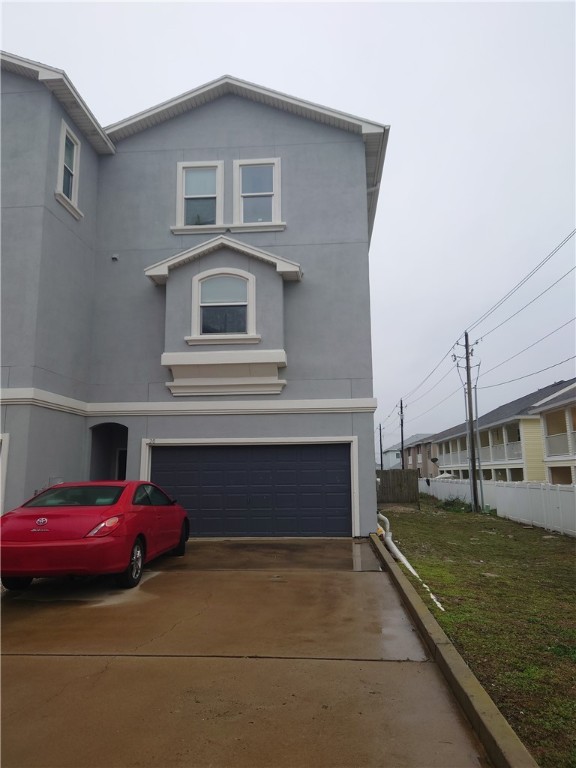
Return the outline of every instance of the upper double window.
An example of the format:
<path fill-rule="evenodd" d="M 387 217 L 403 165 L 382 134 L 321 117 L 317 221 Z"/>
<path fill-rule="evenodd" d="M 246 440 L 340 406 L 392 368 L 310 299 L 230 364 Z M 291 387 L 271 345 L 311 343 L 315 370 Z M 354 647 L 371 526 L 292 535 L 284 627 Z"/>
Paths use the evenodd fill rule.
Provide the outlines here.
<path fill-rule="evenodd" d="M 282 229 L 286 226 L 281 222 L 280 189 L 280 158 L 244 160 L 234 160 L 231 183 L 232 187 L 232 210 L 224 210 L 224 191 L 227 184 L 225 177 L 223 161 L 205 162 L 178 162 L 177 216 L 177 224 L 171 229 L 176 235 L 200 230 L 214 232 L 272 229 Z"/>
<path fill-rule="evenodd" d="M 57 187 L 55 193 L 56 198 L 77 220 L 84 216 L 78 208 L 79 173 L 80 159 L 80 141 L 63 120 L 61 129 Z"/>
<path fill-rule="evenodd" d="M 223 163 L 182 162 L 178 164 L 178 207 L 177 217 L 179 227 L 212 227 L 222 225 L 223 213 Z"/>
<path fill-rule="evenodd" d="M 280 158 L 264 160 L 238 160 L 234 162 L 234 222 L 238 224 L 272 224 L 281 220 L 280 209 Z"/>

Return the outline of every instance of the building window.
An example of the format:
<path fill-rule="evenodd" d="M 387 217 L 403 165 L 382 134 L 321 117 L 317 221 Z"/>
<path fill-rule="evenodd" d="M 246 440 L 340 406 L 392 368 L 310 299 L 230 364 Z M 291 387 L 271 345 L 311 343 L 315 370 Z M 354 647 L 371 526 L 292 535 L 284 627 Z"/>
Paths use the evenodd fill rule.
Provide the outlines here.
<path fill-rule="evenodd" d="M 280 158 L 272 159 L 248 160 L 240 160 L 234 161 L 234 224 L 255 227 L 268 224 L 279 224 L 281 220 L 280 195 Z"/>
<path fill-rule="evenodd" d="M 216 269 L 201 273 L 193 278 L 192 287 L 192 335 L 186 338 L 187 344 L 240 343 L 257 343 L 262 339 L 255 331 L 255 280 L 252 274 L 236 269 Z"/>
<path fill-rule="evenodd" d="M 244 278 L 228 275 L 207 278 L 200 283 L 200 294 L 201 334 L 247 333 L 247 282 Z"/>
<path fill-rule="evenodd" d="M 177 227 L 172 229 L 184 228 L 187 232 L 191 229 L 200 229 L 214 231 L 214 228 L 222 229 L 223 215 L 223 163 L 219 161 L 210 163 L 198 162 L 184 162 L 178 163 L 177 179 Z"/>
<path fill-rule="evenodd" d="M 55 193 L 56 198 L 77 220 L 84 216 L 78 208 L 79 171 L 80 167 L 80 151 L 81 145 L 79 140 L 66 123 L 62 122 L 60 138 L 60 146 L 57 187 Z"/>

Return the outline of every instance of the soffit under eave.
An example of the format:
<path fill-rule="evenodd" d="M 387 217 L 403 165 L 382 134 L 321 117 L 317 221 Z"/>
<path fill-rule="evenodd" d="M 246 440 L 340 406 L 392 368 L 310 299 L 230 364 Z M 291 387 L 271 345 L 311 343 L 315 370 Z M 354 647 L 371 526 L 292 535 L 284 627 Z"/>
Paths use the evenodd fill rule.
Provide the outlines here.
<path fill-rule="evenodd" d="M 156 263 L 145 269 L 145 275 L 158 285 L 162 285 L 167 282 L 170 271 L 222 249 L 228 249 L 240 254 L 256 259 L 274 267 L 283 279 L 289 281 L 300 281 L 303 275 L 300 265 L 295 262 L 282 259 L 260 249 L 254 248 L 238 241 L 223 237 L 219 237 L 182 252 L 160 262 Z"/>
<path fill-rule="evenodd" d="M 98 154 L 115 154 L 115 146 L 98 122 L 63 71 L 1 51 L 2 69 L 17 75 L 43 83 L 55 96 Z"/>

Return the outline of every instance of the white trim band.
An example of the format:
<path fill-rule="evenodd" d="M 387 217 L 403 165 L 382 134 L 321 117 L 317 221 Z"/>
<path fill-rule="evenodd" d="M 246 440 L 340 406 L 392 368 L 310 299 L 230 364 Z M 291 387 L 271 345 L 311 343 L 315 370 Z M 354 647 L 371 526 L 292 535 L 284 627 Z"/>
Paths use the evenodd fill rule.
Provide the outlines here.
<path fill-rule="evenodd" d="M 0 395 L 3 405 L 26 405 L 46 408 L 88 417 L 176 415 L 229 415 L 315 413 L 374 413 L 377 407 L 377 401 L 373 398 L 276 400 L 228 401 L 223 402 L 209 401 L 121 402 L 89 403 L 35 388 L 8 388 L 0 390 Z"/>

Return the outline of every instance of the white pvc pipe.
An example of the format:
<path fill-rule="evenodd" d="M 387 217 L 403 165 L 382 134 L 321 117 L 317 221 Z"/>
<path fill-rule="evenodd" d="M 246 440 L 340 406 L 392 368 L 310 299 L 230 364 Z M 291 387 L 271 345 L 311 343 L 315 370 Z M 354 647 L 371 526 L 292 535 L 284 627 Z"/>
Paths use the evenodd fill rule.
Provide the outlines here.
<path fill-rule="evenodd" d="M 384 523 L 384 541 L 385 545 L 392 555 L 398 560 L 421 582 L 423 586 L 429 593 L 433 602 L 437 605 L 440 610 L 445 611 L 445 610 L 439 601 L 431 591 L 429 587 L 425 584 L 406 558 L 396 546 L 392 539 L 392 534 L 389 521 L 385 516 L 380 513 L 377 513 L 377 518 L 379 522 Z"/>

